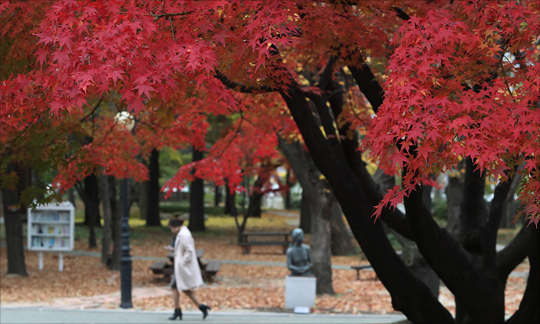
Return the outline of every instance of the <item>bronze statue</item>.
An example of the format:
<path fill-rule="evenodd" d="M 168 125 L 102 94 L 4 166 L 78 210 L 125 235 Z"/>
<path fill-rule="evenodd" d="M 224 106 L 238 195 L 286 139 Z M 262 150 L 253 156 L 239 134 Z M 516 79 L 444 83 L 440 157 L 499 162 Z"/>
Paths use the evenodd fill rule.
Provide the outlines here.
<path fill-rule="evenodd" d="M 310 276 L 311 274 L 312 262 L 311 251 L 309 246 L 302 243 L 304 239 L 304 233 L 302 229 L 297 228 L 292 231 L 292 243 L 288 248 L 286 253 L 287 255 L 287 266 L 290 271 L 291 269 L 291 276 Z"/>

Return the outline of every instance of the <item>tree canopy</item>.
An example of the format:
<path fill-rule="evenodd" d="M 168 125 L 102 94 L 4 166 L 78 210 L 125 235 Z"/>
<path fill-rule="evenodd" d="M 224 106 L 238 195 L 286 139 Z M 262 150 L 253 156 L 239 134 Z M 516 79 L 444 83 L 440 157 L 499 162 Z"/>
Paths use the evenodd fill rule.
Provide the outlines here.
<path fill-rule="evenodd" d="M 442 0 L 334 1 L 322 2 L 302 0 L 233 1 L 65 1 L 49 2 L 6 1 L 0 5 L 4 55 L 11 67 L 3 70 L 0 88 L 0 138 L 4 169 L 10 161 L 38 166 L 40 160 L 64 170 L 56 180 L 63 189 L 100 166 L 109 174 L 141 180 L 148 176 L 136 156 L 147 156 L 152 148 L 193 146 L 204 150 L 209 115 L 236 115 L 235 124 L 214 143 L 205 159 L 182 168 L 165 186 L 180 187 L 194 175 L 233 186 L 240 183 L 247 162 L 275 157 L 278 133 L 288 140 L 301 138 L 337 198 L 358 242 L 393 298 L 393 305 L 414 321 L 452 322 L 451 316 L 421 282 L 410 273 L 391 248 L 379 222 L 373 223 L 373 214 L 405 236 L 415 240 L 422 255 L 457 298 L 460 309 L 458 321 L 499 322 L 504 320 L 504 283 L 512 269 L 528 255 L 532 274 L 538 265 L 537 233 L 524 228 L 514 242 L 498 254 L 494 247 L 503 202 L 509 194 L 510 180 L 517 174 L 523 177 L 519 194 L 529 224 L 540 221 L 539 99 L 540 95 L 540 29 L 538 1 L 464 1 Z M 462 228 L 458 239 L 437 226 L 422 200 L 422 193 L 434 175 L 454 169 L 461 163 L 466 164 L 465 199 L 461 207 Z M 366 154 L 388 173 L 401 175 L 401 185 L 383 193 L 366 170 Z M 526 307 L 537 299 L 538 282 L 532 281 L 514 321 L 539 317 L 539 312 Z M 486 177 L 498 183 L 488 211 L 483 196 Z M 127 132 L 117 113 L 129 112 L 136 129 Z M 2 175 L 3 185 L 12 185 L 15 174 Z M 402 201 L 407 213 L 394 209 Z"/>

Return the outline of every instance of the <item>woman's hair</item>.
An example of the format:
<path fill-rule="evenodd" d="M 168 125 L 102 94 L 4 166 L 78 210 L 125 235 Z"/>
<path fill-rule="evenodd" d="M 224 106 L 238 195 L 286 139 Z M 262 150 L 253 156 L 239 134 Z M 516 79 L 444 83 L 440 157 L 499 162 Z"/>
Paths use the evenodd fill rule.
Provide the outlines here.
<path fill-rule="evenodd" d="M 175 218 L 171 218 L 170 220 L 169 218 L 168 226 L 173 227 L 178 227 L 182 226 L 184 221 L 183 219 Z"/>

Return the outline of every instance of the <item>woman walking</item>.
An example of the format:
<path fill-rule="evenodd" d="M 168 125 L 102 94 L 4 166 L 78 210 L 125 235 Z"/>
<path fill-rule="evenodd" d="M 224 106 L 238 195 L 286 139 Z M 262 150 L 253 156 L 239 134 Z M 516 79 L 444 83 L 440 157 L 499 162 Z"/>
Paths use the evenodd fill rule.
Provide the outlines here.
<path fill-rule="evenodd" d="M 169 220 L 168 226 L 176 236 L 175 242 L 173 246 L 174 256 L 174 275 L 170 285 L 173 290 L 174 306 L 175 308 L 173 316 L 168 319 L 173 320 L 177 318 L 182 319 L 182 312 L 180 306 L 180 291 L 187 295 L 203 313 L 203 319 L 207 317 L 208 312 L 211 308 L 206 305 L 199 303 L 195 295 L 194 289 L 204 284 L 196 255 L 194 240 L 188 228 L 183 225 L 183 220 L 175 218 Z"/>

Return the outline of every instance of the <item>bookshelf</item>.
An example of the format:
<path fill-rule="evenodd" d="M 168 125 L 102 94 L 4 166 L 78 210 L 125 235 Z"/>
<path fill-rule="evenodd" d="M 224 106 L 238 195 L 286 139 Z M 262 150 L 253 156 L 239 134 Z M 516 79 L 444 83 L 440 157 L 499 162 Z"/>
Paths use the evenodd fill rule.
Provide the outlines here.
<path fill-rule="evenodd" d="M 43 256 L 42 252 L 46 251 L 53 252 L 60 252 L 59 257 L 59 270 L 62 271 L 63 267 L 63 257 L 61 252 L 73 250 L 74 242 L 74 206 L 69 202 L 64 202 L 60 203 L 53 203 L 45 205 L 40 205 L 33 210 L 29 207 L 28 212 L 28 223 L 27 246 L 28 250 L 40 252 L 39 256 L 40 266 L 40 271 L 43 267 Z"/>

